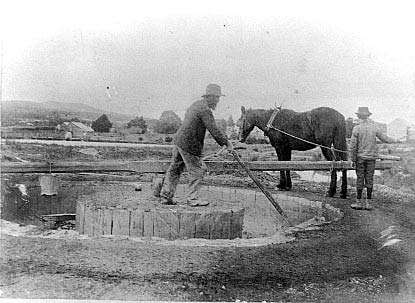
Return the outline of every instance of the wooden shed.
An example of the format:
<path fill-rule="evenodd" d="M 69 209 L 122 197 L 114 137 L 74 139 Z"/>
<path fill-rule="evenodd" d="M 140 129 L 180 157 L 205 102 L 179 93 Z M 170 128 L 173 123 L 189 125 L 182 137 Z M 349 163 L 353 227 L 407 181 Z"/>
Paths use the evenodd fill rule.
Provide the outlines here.
<path fill-rule="evenodd" d="M 84 138 L 94 132 L 94 130 L 90 127 L 80 122 L 67 122 L 69 123 L 64 123 L 65 127 L 65 129 L 71 132 L 72 132 L 72 138 Z"/>

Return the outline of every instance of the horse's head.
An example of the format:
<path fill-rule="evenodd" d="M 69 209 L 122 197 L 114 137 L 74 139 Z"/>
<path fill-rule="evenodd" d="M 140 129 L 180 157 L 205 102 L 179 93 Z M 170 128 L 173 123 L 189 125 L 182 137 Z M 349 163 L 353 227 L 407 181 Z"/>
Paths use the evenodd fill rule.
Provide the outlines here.
<path fill-rule="evenodd" d="M 241 109 L 242 114 L 241 116 L 236 123 L 236 124 L 239 129 L 238 138 L 241 143 L 244 143 L 246 139 L 250 133 L 253 129 L 255 125 L 250 121 L 249 116 L 249 111 L 246 111 L 244 106 L 242 106 Z"/>

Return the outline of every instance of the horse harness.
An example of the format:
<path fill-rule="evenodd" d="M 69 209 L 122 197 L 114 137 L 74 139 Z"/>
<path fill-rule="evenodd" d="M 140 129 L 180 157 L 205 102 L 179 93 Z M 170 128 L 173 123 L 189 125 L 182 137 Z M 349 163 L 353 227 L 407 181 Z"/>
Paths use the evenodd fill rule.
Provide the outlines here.
<path fill-rule="evenodd" d="M 277 108 L 272 112 L 272 114 L 269 120 L 266 125 L 265 131 L 268 133 L 270 129 L 272 129 L 291 137 L 302 141 L 317 146 L 315 147 L 325 148 L 331 150 L 331 151 L 333 155 L 333 162 L 335 159 L 335 155 L 334 151 L 345 153 L 349 153 L 346 151 L 340 150 L 333 147 L 329 147 L 312 142 L 298 137 L 288 133 L 284 131 L 273 126 L 273 123 L 277 115 L 280 110 L 281 109 Z M 306 117 L 310 119 L 312 118 L 308 117 Z"/>

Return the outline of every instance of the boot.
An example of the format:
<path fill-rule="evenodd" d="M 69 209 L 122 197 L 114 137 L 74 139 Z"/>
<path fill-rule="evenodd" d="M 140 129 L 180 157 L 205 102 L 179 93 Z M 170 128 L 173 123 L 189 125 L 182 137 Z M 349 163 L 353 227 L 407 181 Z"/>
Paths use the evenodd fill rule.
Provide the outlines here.
<path fill-rule="evenodd" d="M 373 188 L 367 188 L 367 199 L 372 199 L 372 194 Z"/>
<path fill-rule="evenodd" d="M 162 196 L 160 196 L 160 203 L 164 205 L 175 205 L 178 203 L 175 201 L 171 198 L 166 197 Z"/>
<path fill-rule="evenodd" d="M 356 199 L 355 203 L 351 204 L 351 208 L 353 209 L 360 210 L 364 209 L 364 205 L 362 204 L 361 199 Z"/>
<path fill-rule="evenodd" d="M 209 202 L 204 200 L 198 199 L 190 199 L 192 200 L 187 200 L 187 205 L 191 207 L 205 206 L 209 205 Z"/>

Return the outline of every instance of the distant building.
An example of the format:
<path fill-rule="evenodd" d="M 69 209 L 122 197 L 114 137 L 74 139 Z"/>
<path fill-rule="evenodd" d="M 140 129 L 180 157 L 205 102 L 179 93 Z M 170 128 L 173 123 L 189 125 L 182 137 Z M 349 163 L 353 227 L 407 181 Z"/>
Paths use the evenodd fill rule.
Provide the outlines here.
<path fill-rule="evenodd" d="M 80 122 L 64 122 L 63 125 L 64 129 L 72 133 L 72 138 L 83 138 L 88 135 L 94 132 L 94 130 L 90 127 Z"/>

